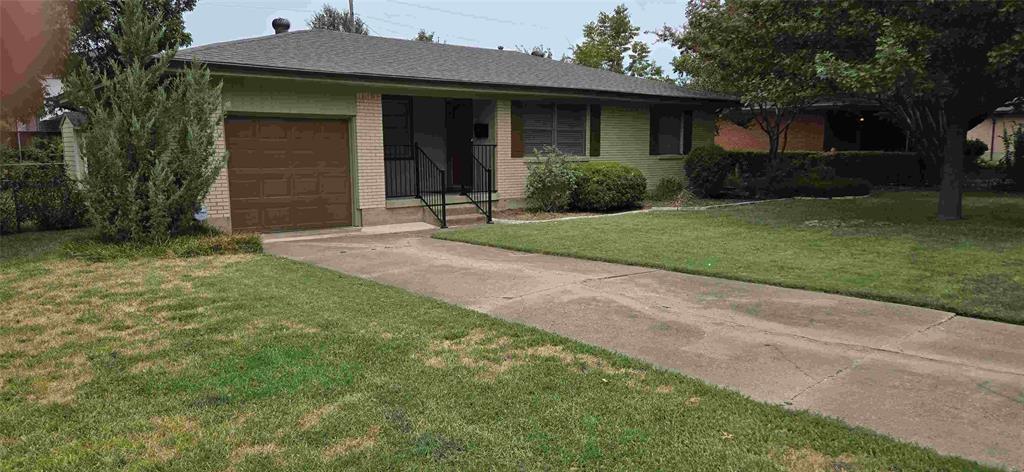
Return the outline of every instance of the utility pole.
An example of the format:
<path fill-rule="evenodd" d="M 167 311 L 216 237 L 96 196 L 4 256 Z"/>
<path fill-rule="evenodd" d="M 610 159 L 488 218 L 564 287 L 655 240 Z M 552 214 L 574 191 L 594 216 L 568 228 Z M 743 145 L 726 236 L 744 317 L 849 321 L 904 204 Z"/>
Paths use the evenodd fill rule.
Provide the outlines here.
<path fill-rule="evenodd" d="M 348 32 L 355 32 L 355 20 L 354 13 L 353 0 L 349 0 L 349 17 L 348 19 L 349 23 L 349 27 Z"/>

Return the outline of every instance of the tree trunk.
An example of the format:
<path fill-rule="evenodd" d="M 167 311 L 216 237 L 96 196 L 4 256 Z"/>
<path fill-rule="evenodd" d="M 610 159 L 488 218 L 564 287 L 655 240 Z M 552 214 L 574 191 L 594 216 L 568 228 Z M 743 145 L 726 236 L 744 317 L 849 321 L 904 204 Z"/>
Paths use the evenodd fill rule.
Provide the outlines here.
<path fill-rule="evenodd" d="M 942 164 L 942 170 L 941 183 L 939 195 L 938 216 L 940 220 L 957 220 L 962 218 L 962 200 L 964 175 L 963 162 L 963 148 L 966 137 L 966 128 L 961 124 L 949 123 L 946 128 L 946 139 Z"/>

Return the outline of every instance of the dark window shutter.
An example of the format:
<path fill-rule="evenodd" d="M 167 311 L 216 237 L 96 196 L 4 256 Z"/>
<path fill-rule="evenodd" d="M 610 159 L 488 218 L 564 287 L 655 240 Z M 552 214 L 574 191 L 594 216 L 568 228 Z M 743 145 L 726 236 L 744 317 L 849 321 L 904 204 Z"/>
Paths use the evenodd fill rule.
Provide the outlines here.
<path fill-rule="evenodd" d="M 693 111 L 685 111 L 683 117 L 684 136 L 683 141 L 683 154 L 689 154 L 692 148 L 693 134 Z"/>
<path fill-rule="evenodd" d="M 658 154 L 658 127 L 659 123 L 658 116 L 658 109 L 654 106 L 649 106 L 649 125 L 650 135 L 649 154 L 654 155 Z"/>
<path fill-rule="evenodd" d="M 522 104 L 518 102 L 512 102 L 511 123 L 511 157 L 516 158 L 520 158 L 524 157 L 523 129 L 522 110 Z"/>
<path fill-rule="evenodd" d="M 590 110 L 590 144 L 589 155 L 592 157 L 600 157 L 601 113 L 601 105 L 591 105 Z"/>

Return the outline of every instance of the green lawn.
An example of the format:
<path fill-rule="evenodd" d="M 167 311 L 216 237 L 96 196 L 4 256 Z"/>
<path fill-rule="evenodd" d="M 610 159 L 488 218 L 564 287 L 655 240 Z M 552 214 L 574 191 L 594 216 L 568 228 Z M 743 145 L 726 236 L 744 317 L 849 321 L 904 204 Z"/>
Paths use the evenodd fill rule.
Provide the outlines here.
<path fill-rule="evenodd" d="M 846 470 L 974 470 L 982 467 L 809 414 L 791 412 L 617 355 L 386 286 L 275 257 L 249 254 L 178 258 L 122 258 L 106 262 L 92 262 L 28 249 L 85 233 L 54 233 L 5 237 L 1 244 L 22 249 L 0 264 L 0 470 L 168 470 L 481 469 Z"/>
<path fill-rule="evenodd" d="M 662 212 L 522 225 L 491 225 L 437 233 L 440 238 L 528 251 L 655 267 L 684 272 L 844 294 L 948 310 L 970 316 L 1024 324 L 1024 195 L 968 194 L 964 200 L 966 220 L 945 222 L 935 220 L 936 193 L 898 192 L 851 200 L 791 200 L 701 211 Z"/>

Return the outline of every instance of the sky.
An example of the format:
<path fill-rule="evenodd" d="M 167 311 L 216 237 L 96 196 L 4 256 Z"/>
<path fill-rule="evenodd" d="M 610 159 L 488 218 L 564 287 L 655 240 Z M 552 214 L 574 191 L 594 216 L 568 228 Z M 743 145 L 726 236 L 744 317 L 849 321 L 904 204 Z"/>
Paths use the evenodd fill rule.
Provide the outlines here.
<path fill-rule="evenodd" d="M 678 26 L 683 22 L 684 0 L 636 0 L 632 1 L 572 0 L 553 1 L 525 0 L 512 1 L 504 0 L 354 0 L 354 12 L 367 23 L 373 35 L 410 39 L 421 29 L 436 33 L 435 39 L 452 44 L 481 47 L 513 49 L 519 45 L 528 49 L 539 44 L 552 50 L 556 59 L 569 52 L 572 45 L 581 42 L 583 25 L 595 19 L 600 11 L 611 12 L 618 3 L 625 3 L 629 9 L 633 23 L 644 31 L 655 30 L 664 25 Z M 306 29 L 306 20 L 326 2 L 342 10 L 349 8 L 346 0 L 199 0 L 195 10 L 185 15 L 186 25 L 193 38 L 193 46 L 263 35 L 272 34 L 271 21 L 279 16 L 289 19 L 292 30 Z M 655 42 L 654 34 L 642 34 L 641 38 L 652 45 L 652 56 L 666 73 L 673 74 L 670 62 L 677 52 L 668 44 Z"/>

